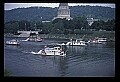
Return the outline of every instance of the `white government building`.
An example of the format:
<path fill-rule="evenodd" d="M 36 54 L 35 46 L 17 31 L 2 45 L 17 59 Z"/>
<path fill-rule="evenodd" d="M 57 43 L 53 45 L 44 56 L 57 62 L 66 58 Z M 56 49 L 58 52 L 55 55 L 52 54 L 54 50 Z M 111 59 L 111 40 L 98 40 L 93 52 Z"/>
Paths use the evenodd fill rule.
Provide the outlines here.
<path fill-rule="evenodd" d="M 60 3 L 59 6 L 58 10 L 58 14 L 56 18 L 55 16 L 53 19 L 54 20 L 58 18 L 62 18 L 60 19 L 66 18 L 66 20 L 72 20 L 72 18 L 70 16 L 70 10 L 68 4 L 69 3 Z"/>

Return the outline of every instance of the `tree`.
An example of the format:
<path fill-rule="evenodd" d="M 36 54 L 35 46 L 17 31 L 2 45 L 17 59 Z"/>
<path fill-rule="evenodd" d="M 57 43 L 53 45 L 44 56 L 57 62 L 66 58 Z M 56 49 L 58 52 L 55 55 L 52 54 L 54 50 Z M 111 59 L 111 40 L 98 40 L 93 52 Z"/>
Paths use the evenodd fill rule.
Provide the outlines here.
<path fill-rule="evenodd" d="M 43 23 L 40 21 L 39 21 L 35 23 L 37 24 L 36 25 L 37 29 L 42 29 L 43 27 Z"/>
<path fill-rule="evenodd" d="M 100 26 L 98 21 L 96 21 L 91 25 L 91 29 L 94 29 L 99 30 L 100 29 L 99 26 Z"/>
<path fill-rule="evenodd" d="M 53 29 L 52 27 L 51 32 L 57 34 L 57 33 L 62 34 L 64 31 L 64 25 L 62 21 L 58 21 L 58 22 L 54 24 Z"/>
<path fill-rule="evenodd" d="M 23 20 L 21 21 L 19 21 L 19 30 L 30 30 L 30 22 Z"/>
<path fill-rule="evenodd" d="M 52 31 L 53 27 L 52 23 L 50 22 L 45 22 L 47 23 L 43 23 L 43 25 L 42 29 L 44 32 L 45 33 L 50 33 Z"/>
<path fill-rule="evenodd" d="M 80 34 L 80 29 L 75 29 L 74 32 L 76 34 Z"/>
<path fill-rule="evenodd" d="M 73 23 L 75 27 L 75 29 L 81 29 L 82 27 L 87 28 L 88 26 L 87 18 L 86 17 L 82 17 L 78 16 L 80 17 L 76 17 L 73 19 Z"/>
<path fill-rule="evenodd" d="M 60 18 L 58 18 L 54 20 L 53 19 L 52 24 L 59 23 L 57 22 L 64 20 Z"/>
<path fill-rule="evenodd" d="M 65 35 L 70 34 L 72 34 L 73 31 L 70 29 L 65 29 L 64 32 Z"/>
<path fill-rule="evenodd" d="M 14 34 L 18 31 L 19 27 L 17 20 L 15 23 L 15 21 L 11 21 L 11 22 L 5 24 L 4 32 L 7 33 L 14 33 Z"/>

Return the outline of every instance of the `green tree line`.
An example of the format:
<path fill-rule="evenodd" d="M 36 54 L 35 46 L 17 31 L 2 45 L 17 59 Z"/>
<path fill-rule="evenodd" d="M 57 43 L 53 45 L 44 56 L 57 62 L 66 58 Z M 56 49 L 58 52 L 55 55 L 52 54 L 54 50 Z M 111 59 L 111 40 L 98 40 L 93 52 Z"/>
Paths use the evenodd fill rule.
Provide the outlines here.
<path fill-rule="evenodd" d="M 33 22 L 23 20 L 21 21 L 10 21 L 5 23 L 4 28 L 4 33 L 11 33 L 16 34 L 18 30 L 24 31 L 22 30 L 30 31 L 35 30 L 39 31 L 39 34 L 81 34 L 86 32 L 87 33 L 91 33 L 93 32 L 89 30 L 93 29 L 99 31 L 99 30 L 114 31 L 115 29 L 115 20 L 113 19 L 114 20 L 109 20 L 106 22 L 102 20 L 96 21 L 90 26 L 88 24 L 87 19 L 86 17 L 82 17 L 81 16 L 73 18 L 73 20 L 59 19 L 60 18 L 53 20 L 55 21 L 48 22 L 44 22 L 44 23 L 40 21 L 34 22 L 36 21 L 31 21 Z"/>

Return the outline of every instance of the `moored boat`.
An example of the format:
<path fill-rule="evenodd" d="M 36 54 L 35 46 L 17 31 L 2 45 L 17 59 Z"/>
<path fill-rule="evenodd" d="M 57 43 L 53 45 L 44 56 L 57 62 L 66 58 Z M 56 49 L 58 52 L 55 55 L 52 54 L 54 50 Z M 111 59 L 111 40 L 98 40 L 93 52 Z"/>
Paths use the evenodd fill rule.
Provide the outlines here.
<path fill-rule="evenodd" d="M 106 42 L 107 40 L 107 38 L 98 38 L 98 41 L 101 42 Z"/>
<path fill-rule="evenodd" d="M 13 40 L 7 41 L 6 42 L 7 45 L 20 45 L 20 42 L 18 40 L 14 39 Z"/>
<path fill-rule="evenodd" d="M 99 37 L 95 38 L 92 40 L 90 40 L 90 43 L 103 43 L 107 41 L 107 38 L 97 38 Z"/>
<path fill-rule="evenodd" d="M 77 41 L 73 41 L 71 38 L 70 42 L 67 42 L 66 45 L 73 46 L 87 46 L 85 43 L 87 42 L 77 39 L 75 40 Z"/>

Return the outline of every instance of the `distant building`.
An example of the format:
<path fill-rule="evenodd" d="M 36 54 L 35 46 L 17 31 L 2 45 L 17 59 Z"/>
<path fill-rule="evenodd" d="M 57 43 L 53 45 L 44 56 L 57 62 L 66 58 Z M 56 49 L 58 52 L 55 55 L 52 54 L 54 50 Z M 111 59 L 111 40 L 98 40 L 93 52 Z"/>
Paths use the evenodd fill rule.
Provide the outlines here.
<path fill-rule="evenodd" d="M 29 37 L 31 33 L 40 34 L 38 32 L 40 31 L 17 31 L 17 33 L 22 33 L 17 37 Z"/>
<path fill-rule="evenodd" d="M 90 26 L 95 22 L 93 21 L 98 21 L 98 19 L 88 18 L 87 19 L 89 26 Z"/>
<path fill-rule="evenodd" d="M 58 10 L 58 14 L 56 18 L 55 16 L 53 19 L 54 20 L 58 18 L 62 18 L 60 19 L 66 18 L 66 20 L 71 20 L 72 18 L 70 16 L 70 10 L 68 4 L 69 3 L 60 3 L 59 6 Z"/>

